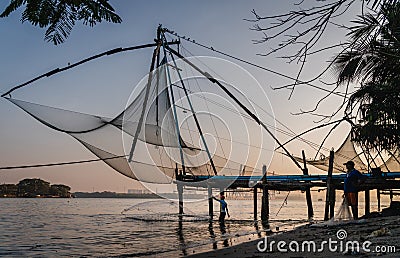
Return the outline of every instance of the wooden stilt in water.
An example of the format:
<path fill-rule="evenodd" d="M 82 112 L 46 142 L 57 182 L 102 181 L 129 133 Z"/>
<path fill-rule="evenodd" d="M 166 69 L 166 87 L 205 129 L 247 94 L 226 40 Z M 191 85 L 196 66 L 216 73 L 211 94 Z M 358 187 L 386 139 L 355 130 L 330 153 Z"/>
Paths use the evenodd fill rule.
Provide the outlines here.
<path fill-rule="evenodd" d="M 254 208 L 253 206 L 254 214 L 254 221 L 257 221 L 257 190 L 258 190 L 256 186 L 254 186 L 253 191 L 253 204 Z"/>
<path fill-rule="evenodd" d="M 366 190 L 365 193 L 365 215 L 371 214 L 370 213 L 370 190 Z"/>
<path fill-rule="evenodd" d="M 184 212 L 183 211 L 183 186 L 181 182 L 178 182 L 177 185 L 178 194 L 179 204 L 179 216 L 182 216 Z"/>
<path fill-rule="evenodd" d="M 210 186 L 208 186 L 208 197 L 209 211 L 209 215 L 211 221 L 213 218 L 213 204 L 212 191 L 212 187 Z"/>
<path fill-rule="evenodd" d="M 329 163 L 327 181 L 326 200 L 325 207 L 324 220 L 326 221 L 330 219 L 330 216 L 328 216 L 333 214 L 333 212 L 332 210 L 330 215 L 329 213 L 330 205 L 332 198 L 331 196 L 332 192 L 332 177 L 333 169 L 334 151 L 332 150 L 331 149 L 330 154 Z"/>
<path fill-rule="evenodd" d="M 335 214 L 334 215 L 334 210 L 336 198 L 336 191 L 335 187 L 331 184 L 330 197 L 329 195 L 330 199 L 329 203 L 330 205 L 330 213 L 329 218 L 333 218 Z"/>
<path fill-rule="evenodd" d="M 392 202 L 393 198 L 393 191 L 391 188 L 390 193 L 390 202 Z"/>
<path fill-rule="evenodd" d="M 177 186 L 178 197 L 179 213 L 180 218 L 183 214 L 183 186 L 181 181 L 182 177 L 182 173 L 179 173 L 178 164 L 176 164 L 175 173 L 176 180 Z"/>
<path fill-rule="evenodd" d="M 307 188 L 306 191 L 306 198 L 308 210 L 308 219 L 310 220 L 312 219 L 314 214 L 313 210 L 311 194 L 310 188 Z M 303 163 L 304 164 L 303 173 L 304 175 L 308 175 L 308 169 L 306 163 L 305 151 L 303 150 L 302 149 Z"/>
<path fill-rule="evenodd" d="M 262 184 L 263 194 L 262 199 L 261 216 L 262 224 L 265 225 L 263 226 L 268 225 L 269 215 L 269 199 L 267 185 L 267 181 L 266 176 L 267 174 L 266 167 L 264 164 L 263 169 L 263 175 Z"/>
<path fill-rule="evenodd" d="M 378 211 L 380 211 L 381 206 L 381 202 L 380 191 L 381 190 L 377 189 L 377 199 L 378 207 Z"/>

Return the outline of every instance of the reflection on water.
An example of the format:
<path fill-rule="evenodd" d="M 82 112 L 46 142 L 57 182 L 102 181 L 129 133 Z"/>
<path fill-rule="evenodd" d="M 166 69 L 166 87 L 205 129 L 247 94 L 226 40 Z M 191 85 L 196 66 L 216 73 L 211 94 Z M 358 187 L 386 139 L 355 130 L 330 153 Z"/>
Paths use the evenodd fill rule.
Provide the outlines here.
<path fill-rule="evenodd" d="M 138 256 L 153 255 L 172 256 L 184 256 L 192 253 L 217 249 L 264 236 L 266 229 L 252 220 L 253 212 L 252 201 L 236 200 L 229 200 L 231 218 L 226 220 L 225 224 L 220 224 L 216 221 L 143 221 L 135 220 L 121 214 L 122 210 L 135 204 L 147 201 L 138 199 L 0 199 L 0 256 L 24 257 L 29 256 L 45 257 L 62 256 Z M 307 218 L 306 210 L 297 208 L 305 205 L 294 205 L 291 209 L 287 208 L 288 216 L 281 212 L 280 217 L 271 219 L 272 228 L 279 225 L 281 230 L 290 229 L 300 222 L 297 220 Z M 186 208 L 201 216 L 208 214 L 208 205 L 207 201 L 195 203 L 185 203 Z M 271 210 L 278 209 L 280 203 L 271 203 Z M 320 209 L 323 210 L 323 202 Z M 154 209 L 158 207 L 148 207 Z"/>
<path fill-rule="evenodd" d="M 177 232 L 178 238 L 180 245 L 181 246 L 179 246 L 182 251 L 182 253 L 185 257 L 187 254 L 186 249 L 185 238 L 184 240 L 183 229 L 183 222 L 184 221 L 180 220 L 178 222 L 178 228 Z"/>
<path fill-rule="evenodd" d="M 213 228 L 213 222 L 211 221 L 210 220 L 208 229 L 210 233 L 210 238 L 212 242 L 212 249 L 217 249 L 217 243 L 215 239 L 216 239 L 216 238 Z"/>
<path fill-rule="evenodd" d="M 222 236 L 225 236 L 226 232 L 226 227 L 225 222 L 219 222 L 219 226 L 221 233 Z M 224 238 L 223 242 L 223 246 L 226 247 L 230 246 L 229 245 L 228 240 L 228 238 Z"/>

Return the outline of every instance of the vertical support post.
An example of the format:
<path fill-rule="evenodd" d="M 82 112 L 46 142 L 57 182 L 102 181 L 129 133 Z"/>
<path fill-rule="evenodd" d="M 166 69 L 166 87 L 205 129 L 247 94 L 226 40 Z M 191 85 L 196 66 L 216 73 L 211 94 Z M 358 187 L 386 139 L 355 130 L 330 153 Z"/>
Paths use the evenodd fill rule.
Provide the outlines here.
<path fill-rule="evenodd" d="M 254 221 L 257 221 L 257 192 L 258 190 L 256 186 L 254 186 L 253 193 L 253 203 L 254 217 Z"/>
<path fill-rule="evenodd" d="M 308 219 L 310 220 L 312 219 L 314 214 L 313 210 L 311 194 L 310 188 L 309 186 L 306 190 L 306 198 L 308 210 Z M 308 169 L 306 163 L 305 151 L 303 150 L 302 149 L 303 163 L 304 166 L 303 171 L 303 175 L 308 175 Z"/>
<path fill-rule="evenodd" d="M 208 198 L 209 212 L 209 216 L 211 221 L 213 218 L 213 212 L 214 214 L 213 207 L 213 203 L 212 192 L 212 188 L 209 184 L 208 187 Z"/>
<path fill-rule="evenodd" d="M 263 171 L 262 187 L 263 191 L 262 201 L 261 214 L 262 225 L 268 224 L 269 216 L 269 199 L 267 185 L 267 174 L 266 167 L 264 164 L 262 169 Z"/>
<path fill-rule="evenodd" d="M 184 212 L 183 211 L 183 186 L 181 182 L 177 182 L 177 187 L 179 203 L 179 216 L 182 216 Z"/>
<path fill-rule="evenodd" d="M 365 190 L 365 215 L 371 214 L 370 213 L 370 190 Z"/>
<path fill-rule="evenodd" d="M 182 179 L 182 173 L 179 173 L 178 164 L 176 163 L 175 173 L 177 188 L 178 196 L 179 214 L 180 218 L 183 214 L 183 186 L 181 181 Z"/>
<path fill-rule="evenodd" d="M 378 211 L 380 211 L 381 205 L 381 204 L 380 189 L 377 189 L 377 197 L 378 207 Z"/>
<path fill-rule="evenodd" d="M 336 198 L 336 190 L 334 186 L 332 185 L 331 184 L 330 195 L 330 202 L 329 200 L 330 208 L 330 213 L 329 218 L 333 218 L 334 216 L 334 210 Z"/>
<path fill-rule="evenodd" d="M 334 152 L 332 149 L 330 152 L 329 165 L 328 170 L 327 183 L 326 198 L 324 218 L 325 221 L 329 220 L 329 212 L 331 199 L 332 189 L 331 191 L 332 185 L 332 180 L 333 166 L 334 156 Z M 333 214 L 333 212 L 330 213 Z"/>
<path fill-rule="evenodd" d="M 393 191 L 394 190 L 390 189 L 390 202 L 392 202 L 393 198 Z"/>

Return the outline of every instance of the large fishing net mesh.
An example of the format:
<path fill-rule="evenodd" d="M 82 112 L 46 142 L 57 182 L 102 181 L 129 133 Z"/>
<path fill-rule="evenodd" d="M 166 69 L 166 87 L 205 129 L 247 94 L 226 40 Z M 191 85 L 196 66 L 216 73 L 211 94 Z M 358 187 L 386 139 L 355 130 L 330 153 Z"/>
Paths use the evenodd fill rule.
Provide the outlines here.
<path fill-rule="evenodd" d="M 354 162 L 358 170 L 365 173 L 368 169 L 367 167 L 361 159 L 359 154 L 356 150 L 352 141 L 351 140 L 351 134 L 349 134 L 345 140 L 339 148 L 335 152 L 333 168 L 333 173 L 342 173 L 347 171 L 346 167 L 343 164 L 348 161 L 351 160 Z M 320 169 L 326 171 L 329 167 L 329 157 L 321 155 L 321 158 L 318 160 L 307 161 L 307 163 Z M 296 157 L 299 162 L 303 160 L 300 158 Z"/>
<path fill-rule="evenodd" d="M 362 156 L 365 158 L 367 154 L 369 157 L 370 166 L 377 167 L 381 169 L 381 171 L 388 172 L 396 172 L 400 171 L 400 153 L 397 149 L 394 153 L 386 153 L 387 159 L 385 160 L 380 154 L 376 153 L 372 150 L 369 150 L 370 153 L 368 154 L 361 152 L 357 152 L 353 142 L 352 143 L 351 134 L 350 132 L 347 137 L 340 147 L 335 151 L 334 156 L 333 173 L 342 173 L 347 171 L 347 170 L 344 164 L 345 163 L 350 160 L 354 162 L 357 169 L 361 172 L 368 172 L 368 167 L 365 163 L 361 158 Z M 326 171 L 329 167 L 329 157 L 321 155 L 320 159 L 307 161 L 307 163 L 320 169 Z M 302 161 L 303 158 L 295 157 L 298 161 Z M 371 155 L 371 153 L 375 154 L 376 155 Z"/>
<path fill-rule="evenodd" d="M 12 98 L 8 99 L 13 103 L 50 128 L 69 134 L 115 170 L 128 177 L 144 182 L 169 184 L 174 181 L 176 168 L 184 166 L 188 175 L 220 175 L 238 176 L 261 175 L 261 165 L 258 159 L 262 154 L 264 159 L 272 158 L 272 147 L 266 155 L 261 148 L 265 143 L 259 126 L 243 114 L 238 105 L 224 97 L 220 89 L 192 70 L 183 72 L 188 66 L 184 62 L 168 63 L 165 59 L 137 85 L 126 107 L 120 114 L 113 118 L 76 112 L 42 105 Z M 251 108 L 251 103 L 233 85 L 222 82 L 242 103 Z M 201 127 L 195 121 L 195 114 Z"/>

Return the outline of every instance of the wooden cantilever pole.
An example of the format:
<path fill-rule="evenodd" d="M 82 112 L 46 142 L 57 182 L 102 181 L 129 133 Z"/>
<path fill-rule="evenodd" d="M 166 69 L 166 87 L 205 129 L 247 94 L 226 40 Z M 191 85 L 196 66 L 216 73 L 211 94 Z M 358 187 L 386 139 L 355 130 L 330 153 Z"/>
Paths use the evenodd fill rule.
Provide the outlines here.
<path fill-rule="evenodd" d="M 5 97 L 10 94 L 14 91 L 18 89 L 26 86 L 40 79 L 47 77 L 49 77 L 55 74 L 68 70 L 85 63 L 104 56 L 111 55 L 118 53 L 135 50 L 153 47 L 157 47 L 159 43 L 157 42 L 158 43 L 153 43 L 142 45 L 135 46 L 124 48 L 120 47 L 89 57 L 80 61 L 61 68 L 56 68 L 48 72 L 38 76 L 26 82 L 16 86 L 12 88 L 3 94 L 2 93 L 1 97 Z M 181 43 L 178 41 L 171 41 L 173 42 L 168 42 L 169 45 L 177 44 Z"/>
<path fill-rule="evenodd" d="M 142 108 L 141 116 L 140 116 L 134 137 L 132 143 L 129 155 L 128 162 L 132 162 L 133 154 L 136 147 L 137 140 L 142 127 L 143 122 L 144 120 L 145 112 L 150 91 L 150 89 L 155 63 L 156 58 L 158 54 L 159 50 L 161 46 L 161 43 L 159 43 L 156 48 L 153 52 L 152 60 L 150 68 L 150 70 L 147 82 L 145 94 L 143 103 Z"/>

